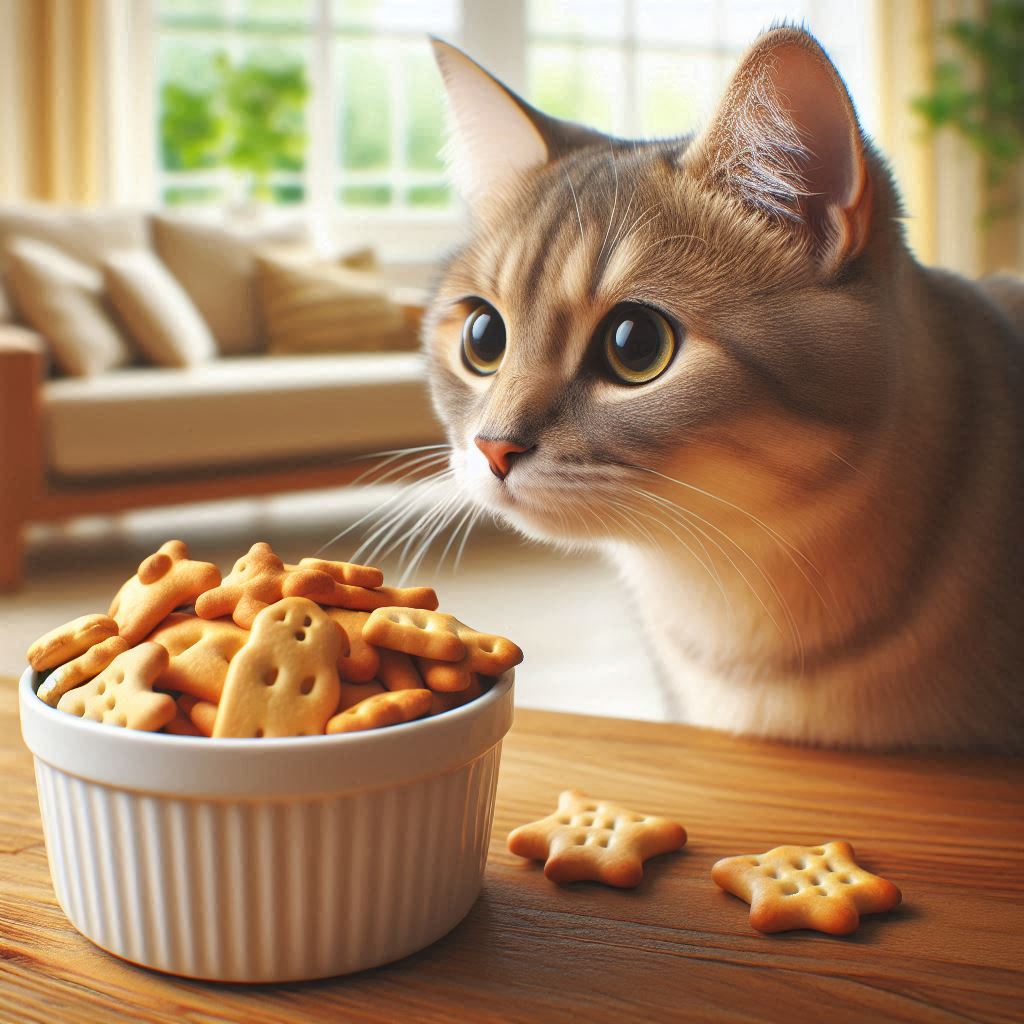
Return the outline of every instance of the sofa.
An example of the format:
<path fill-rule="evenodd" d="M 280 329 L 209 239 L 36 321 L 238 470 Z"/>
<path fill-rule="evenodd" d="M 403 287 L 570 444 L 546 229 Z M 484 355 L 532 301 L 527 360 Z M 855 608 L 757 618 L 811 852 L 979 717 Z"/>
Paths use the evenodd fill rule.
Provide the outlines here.
<path fill-rule="evenodd" d="M 428 397 L 417 337 L 425 293 L 395 286 L 369 252 L 335 254 L 313 244 L 308 227 L 300 221 L 237 225 L 146 211 L 75 211 L 27 206 L 0 209 L 0 588 L 12 590 L 21 582 L 24 535 L 28 524 L 146 507 L 331 486 L 353 482 L 367 471 L 374 453 L 443 440 Z"/>

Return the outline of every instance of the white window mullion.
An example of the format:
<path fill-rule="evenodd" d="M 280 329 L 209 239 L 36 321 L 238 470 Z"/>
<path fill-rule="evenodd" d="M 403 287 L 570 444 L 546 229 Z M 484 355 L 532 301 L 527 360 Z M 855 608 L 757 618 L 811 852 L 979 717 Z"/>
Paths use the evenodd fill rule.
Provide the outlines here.
<path fill-rule="evenodd" d="M 393 181 L 391 206 L 402 208 L 408 205 L 408 186 L 406 180 L 407 159 L 406 142 L 409 128 L 406 102 L 403 60 L 403 48 L 399 43 L 388 48 L 389 86 L 391 102 L 390 139 L 390 165 Z"/>
<path fill-rule="evenodd" d="M 314 11 L 311 42 L 310 85 L 311 90 L 307 124 L 308 140 L 306 177 L 307 183 L 307 203 L 318 214 L 325 214 L 315 218 L 317 223 L 328 223 L 329 213 L 336 206 L 335 171 L 338 149 L 338 108 L 336 104 L 334 65 L 334 40 L 330 0 L 317 0 Z"/>
<path fill-rule="evenodd" d="M 620 114 L 626 123 L 615 126 L 618 134 L 628 136 L 638 134 L 636 127 L 640 123 L 639 98 L 639 71 L 635 8 L 634 0 L 624 0 L 623 48 L 624 52 L 624 109 Z"/>
<path fill-rule="evenodd" d="M 481 3 L 477 0 L 461 0 L 461 45 L 475 60 L 520 95 L 525 95 L 527 82 L 527 0 L 508 0 L 502 3 Z"/>

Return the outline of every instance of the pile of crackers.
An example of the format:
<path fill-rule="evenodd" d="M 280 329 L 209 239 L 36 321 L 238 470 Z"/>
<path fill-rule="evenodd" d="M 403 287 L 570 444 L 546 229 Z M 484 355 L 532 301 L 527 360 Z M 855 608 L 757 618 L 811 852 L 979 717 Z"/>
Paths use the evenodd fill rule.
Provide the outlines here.
<path fill-rule="evenodd" d="M 193 736 L 263 738 L 352 732 L 398 724 L 448 711 L 479 697 L 496 677 L 522 661 L 522 650 L 509 639 L 476 631 L 438 609 L 438 598 L 432 587 L 386 588 L 379 568 L 307 557 L 288 565 L 265 542 L 255 543 L 223 580 L 216 565 L 191 559 L 185 542 L 172 539 L 147 558 L 118 591 L 107 614 L 85 615 L 46 634 L 28 649 L 29 665 L 46 675 L 38 690 L 39 698 L 62 711 L 115 726 Z"/>

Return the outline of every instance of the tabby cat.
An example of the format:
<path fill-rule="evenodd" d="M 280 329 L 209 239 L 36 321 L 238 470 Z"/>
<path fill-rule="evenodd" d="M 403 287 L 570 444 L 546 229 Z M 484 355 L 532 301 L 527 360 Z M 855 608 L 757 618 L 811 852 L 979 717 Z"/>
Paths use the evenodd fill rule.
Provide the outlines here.
<path fill-rule="evenodd" d="M 744 56 L 707 128 L 693 136 L 630 142 L 548 116 L 531 107 L 457 49 L 434 41 L 452 115 L 451 172 L 473 215 L 469 238 L 446 265 L 423 330 L 434 403 L 449 435 L 453 475 L 474 501 L 533 538 L 599 547 L 622 578 L 684 722 L 789 741 L 867 747 L 926 745 L 1020 747 L 1024 721 L 1024 286 L 1006 277 L 973 282 L 916 263 L 904 240 L 899 196 L 886 164 L 862 133 L 843 81 L 818 43 L 804 30 L 782 26 L 763 34 Z"/>

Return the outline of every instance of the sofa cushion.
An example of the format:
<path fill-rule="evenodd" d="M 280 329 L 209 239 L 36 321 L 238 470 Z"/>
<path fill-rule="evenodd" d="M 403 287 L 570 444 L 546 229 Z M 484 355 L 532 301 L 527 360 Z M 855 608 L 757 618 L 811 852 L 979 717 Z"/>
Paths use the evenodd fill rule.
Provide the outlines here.
<path fill-rule="evenodd" d="M 363 453 L 439 440 L 443 434 L 431 410 L 421 358 L 418 353 L 371 353 L 337 356 L 277 358 L 256 357 L 225 359 L 188 369 L 131 368 L 94 378 L 54 380 L 43 386 L 49 469 L 67 478 L 140 475 Z"/>
<path fill-rule="evenodd" d="M 154 365 L 166 367 L 183 367 L 200 364 L 215 358 L 217 351 L 213 337 L 191 300 L 177 281 L 157 258 L 148 250 L 117 252 L 103 263 L 103 274 L 110 302 L 142 352 Z"/>
<path fill-rule="evenodd" d="M 257 304 L 255 276 L 256 252 L 268 244 L 303 245 L 309 242 L 308 226 L 298 221 L 257 229 L 244 229 L 167 215 L 155 215 L 152 220 L 153 239 L 157 254 L 187 292 L 210 329 L 222 354 L 243 354 L 262 350 L 265 346 Z"/>
<path fill-rule="evenodd" d="M 261 255 L 257 261 L 257 287 L 269 351 L 273 354 L 288 354 L 415 349 L 416 341 L 406 326 L 401 308 L 390 300 L 386 288 L 375 274 L 332 264 L 307 264 Z"/>
<path fill-rule="evenodd" d="M 6 271 L 8 246 L 14 238 L 29 238 L 46 243 L 85 264 L 98 268 L 106 256 L 117 250 L 148 248 L 149 236 L 146 216 L 142 211 L 127 209 L 97 210 L 71 210 L 40 204 L 20 204 L 16 206 L 0 206 L 0 274 Z"/>
<path fill-rule="evenodd" d="M 104 300 L 102 275 L 95 269 L 76 260 L 47 244 L 31 239 L 14 239 L 8 246 L 8 276 L 14 299 L 26 322 L 46 338 L 51 347 L 55 363 L 62 372 L 75 377 L 91 376 L 123 365 L 131 359 L 131 350 L 112 318 Z"/>

